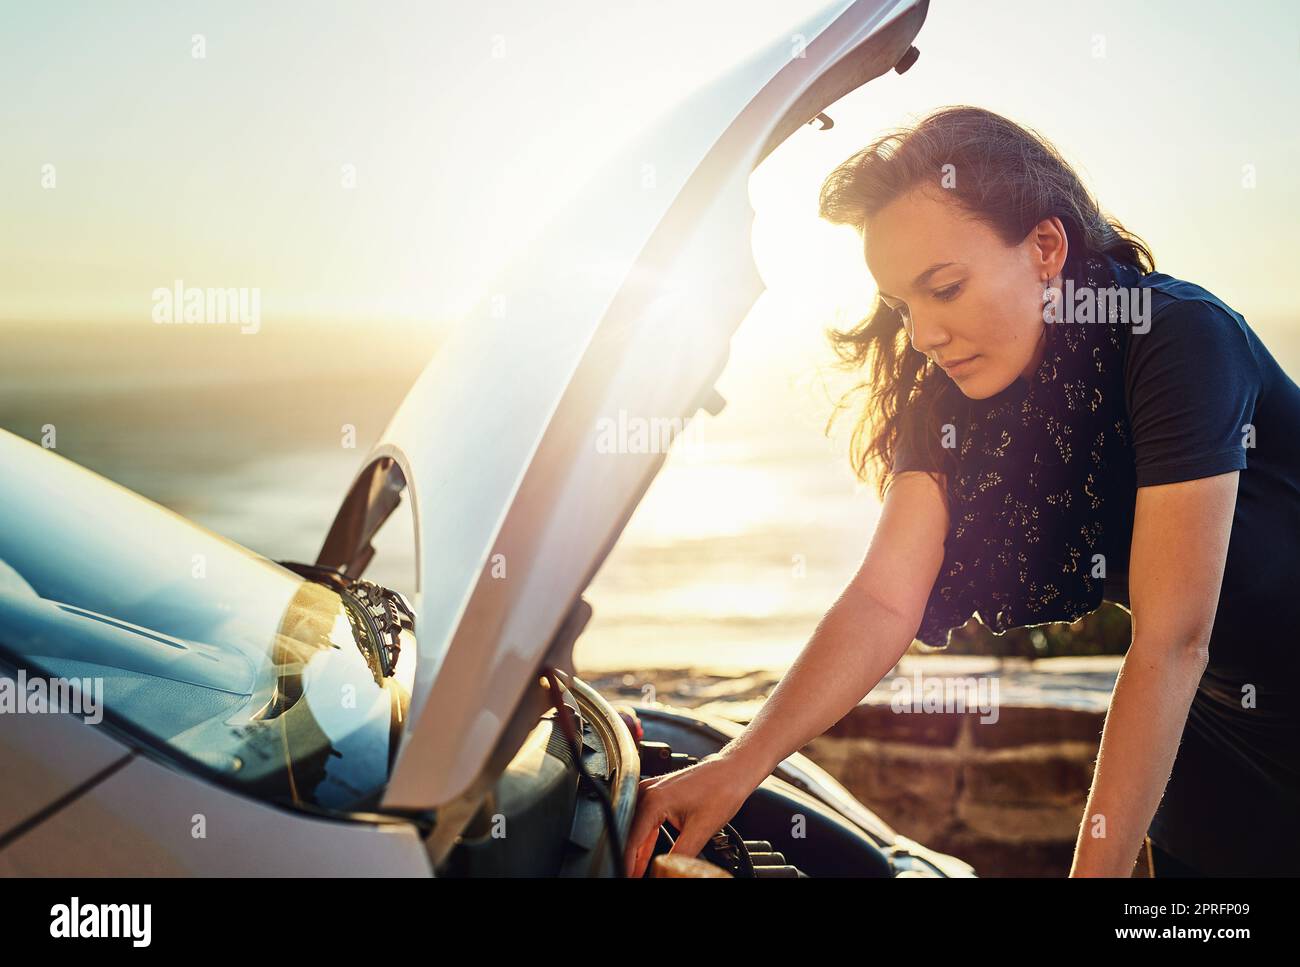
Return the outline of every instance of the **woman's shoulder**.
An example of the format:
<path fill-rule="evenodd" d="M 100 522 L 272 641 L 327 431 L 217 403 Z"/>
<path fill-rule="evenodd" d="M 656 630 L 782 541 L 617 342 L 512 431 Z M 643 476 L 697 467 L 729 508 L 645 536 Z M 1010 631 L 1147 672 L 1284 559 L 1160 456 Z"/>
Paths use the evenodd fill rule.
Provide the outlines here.
<path fill-rule="evenodd" d="M 1150 273 L 1140 279 L 1141 305 L 1130 317 L 1127 333 L 1128 347 L 1125 365 L 1125 395 L 1139 486 L 1164 484 L 1246 468 L 1245 435 L 1254 418 L 1256 404 L 1273 381 L 1270 360 L 1243 317 L 1205 287 L 1162 273 Z"/>
<path fill-rule="evenodd" d="M 1238 329 L 1244 334 L 1248 329 L 1244 317 L 1211 291 L 1202 285 L 1161 272 L 1152 272 L 1143 275 L 1139 282 L 1140 289 L 1150 292 L 1152 322 L 1156 318 L 1172 318 L 1192 324 L 1209 322 Z"/>
<path fill-rule="evenodd" d="M 1161 272 L 1150 272 L 1139 279 L 1139 291 L 1129 317 L 1127 365 L 1131 381 L 1151 367 L 1166 368 L 1172 360 L 1185 359 L 1189 364 L 1198 360 L 1201 367 L 1230 365 L 1240 367 L 1258 376 L 1261 345 L 1244 317 L 1211 291 L 1202 285 Z M 1188 365 L 1189 372 L 1198 366 Z"/>

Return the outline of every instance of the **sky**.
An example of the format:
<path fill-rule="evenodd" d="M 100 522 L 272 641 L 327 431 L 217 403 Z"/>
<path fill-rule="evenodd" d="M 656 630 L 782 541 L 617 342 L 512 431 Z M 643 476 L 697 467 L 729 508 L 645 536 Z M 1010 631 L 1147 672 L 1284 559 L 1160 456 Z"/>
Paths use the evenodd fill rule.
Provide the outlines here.
<path fill-rule="evenodd" d="M 196 286 L 260 287 L 266 317 L 452 324 L 486 281 L 642 123 L 760 44 L 788 44 L 789 26 L 827 2 L 697 5 L 679 0 L 628 7 L 598 2 L 461 4 L 402 2 L 246 2 L 15 3 L 5 0 L 0 42 L 0 84 L 19 95 L 0 104 L 7 147 L 0 161 L 7 229 L 0 241 L 0 318 L 137 320 L 153 289 L 179 277 Z M 57 184 L 47 188 L 47 165 L 52 165 Z"/>
<path fill-rule="evenodd" d="M 14 95 L 0 103 L 6 146 L 0 164 L 5 229 L 0 236 L 0 319 L 107 321 L 138 318 L 154 289 L 179 277 L 198 285 L 260 287 L 268 317 L 452 326 L 486 281 L 647 115 L 677 101 L 753 46 L 786 41 L 790 24 L 824 4 L 777 2 L 497 2 L 481 5 L 380 2 L 52 2 L 28 5 L 6 0 L 0 6 L 0 83 Z M 774 294 L 808 305 L 809 291 L 861 294 L 864 268 L 851 238 L 815 223 L 816 189 L 827 170 L 884 128 L 943 104 L 963 102 L 989 107 L 1042 130 L 1077 164 L 1104 204 L 1149 241 L 1168 270 L 1202 282 L 1244 311 L 1275 317 L 1294 315 L 1289 245 L 1300 189 L 1292 173 L 1300 111 L 1300 13 L 1287 1 L 1044 4 L 1028 0 L 934 1 L 917 43 L 922 57 L 906 76 L 885 75 L 837 104 L 831 132 L 800 131 L 754 176 L 755 254 Z M 1248 164 L 1256 187 L 1242 187 Z"/>

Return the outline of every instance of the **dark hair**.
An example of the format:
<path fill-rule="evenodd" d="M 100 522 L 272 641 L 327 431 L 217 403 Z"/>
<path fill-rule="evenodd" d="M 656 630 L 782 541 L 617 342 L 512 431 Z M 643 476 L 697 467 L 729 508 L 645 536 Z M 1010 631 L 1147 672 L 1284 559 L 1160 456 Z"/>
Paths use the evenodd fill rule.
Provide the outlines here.
<path fill-rule="evenodd" d="M 915 187 L 941 185 L 958 204 L 991 227 L 1009 245 L 1017 244 L 1044 218 L 1058 216 L 1065 228 L 1071 260 L 1086 253 L 1103 254 L 1147 272 L 1154 270 L 1154 258 L 1145 243 L 1104 212 L 1057 149 L 1041 135 L 988 110 L 967 106 L 942 107 L 916 124 L 886 133 L 836 167 L 823 182 L 819 200 L 820 216 L 834 224 L 848 224 L 863 232 L 865 220 Z M 871 314 L 849 330 L 828 329 L 827 335 L 844 369 L 868 369 L 867 378 L 843 394 L 827 422 L 826 432 L 855 395 L 865 391 L 866 399 L 852 434 L 848 455 L 856 476 L 865 481 L 875 477 L 877 491 L 883 498 L 905 413 L 919 411 L 925 427 L 938 429 L 935 420 L 943 402 L 959 392 L 950 379 L 910 346 L 900 313 L 878 300 Z M 936 431 L 918 434 L 934 464 L 951 469 L 955 454 L 938 446 Z M 942 181 L 949 171 L 959 173 L 951 187 Z"/>

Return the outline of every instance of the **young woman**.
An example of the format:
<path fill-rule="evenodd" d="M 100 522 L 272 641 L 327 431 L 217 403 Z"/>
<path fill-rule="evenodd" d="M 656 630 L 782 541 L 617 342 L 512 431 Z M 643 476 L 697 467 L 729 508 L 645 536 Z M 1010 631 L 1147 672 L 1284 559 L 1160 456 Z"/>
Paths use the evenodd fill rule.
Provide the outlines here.
<path fill-rule="evenodd" d="M 989 111 L 957 106 L 883 137 L 839 166 L 822 185 L 821 216 L 862 231 L 865 260 L 879 288 L 879 305 L 859 327 L 832 335 L 844 360 L 870 368 L 865 408 L 850 453 L 859 476 L 876 479 L 884 507 L 864 561 L 752 723 L 725 749 L 684 770 L 644 781 L 626 855 L 630 876 L 644 873 L 661 822 L 681 831 L 673 850 L 693 856 L 781 760 L 838 721 L 894 666 L 915 638 L 938 647 L 974 613 L 992 630 L 1079 618 L 1109 599 L 1130 610 L 1133 634 L 1111 701 L 1072 864 L 1072 876 L 1129 876 L 1145 840 L 1152 847 L 1157 875 L 1300 874 L 1300 706 L 1292 687 L 1299 669 L 1300 595 L 1295 577 L 1300 549 L 1300 393 L 1240 315 L 1205 289 L 1157 272 L 1146 246 L 1103 213 L 1070 167 L 1043 138 Z"/>

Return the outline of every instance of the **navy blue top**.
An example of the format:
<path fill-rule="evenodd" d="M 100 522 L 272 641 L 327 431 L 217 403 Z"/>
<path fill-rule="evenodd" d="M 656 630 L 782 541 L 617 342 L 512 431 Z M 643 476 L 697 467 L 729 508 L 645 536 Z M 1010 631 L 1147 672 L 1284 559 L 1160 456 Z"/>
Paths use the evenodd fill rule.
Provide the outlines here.
<path fill-rule="evenodd" d="M 1132 460 L 1109 479 L 1106 599 L 1128 607 L 1127 572 L 1137 488 L 1241 471 L 1222 588 L 1209 645 L 1210 661 L 1192 703 L 1171 779 L 1149 831 L 1153 841 L 1186 864 L 1205 873 L 1300 873 L 1300 698 L 1294 688 L 1300 668 L 1300 580 L 1300 387 L 1284 372 L 1242 316 L 1204 288 L 1162 273 L 1149 273 L 1140 282 L 1153 293 L 1149 331 L 1125 328 L 1125 395 Z M 917 427 L 909 421 L 902 433 L 892 470 L 933 469 L 912 439 Z"/>

